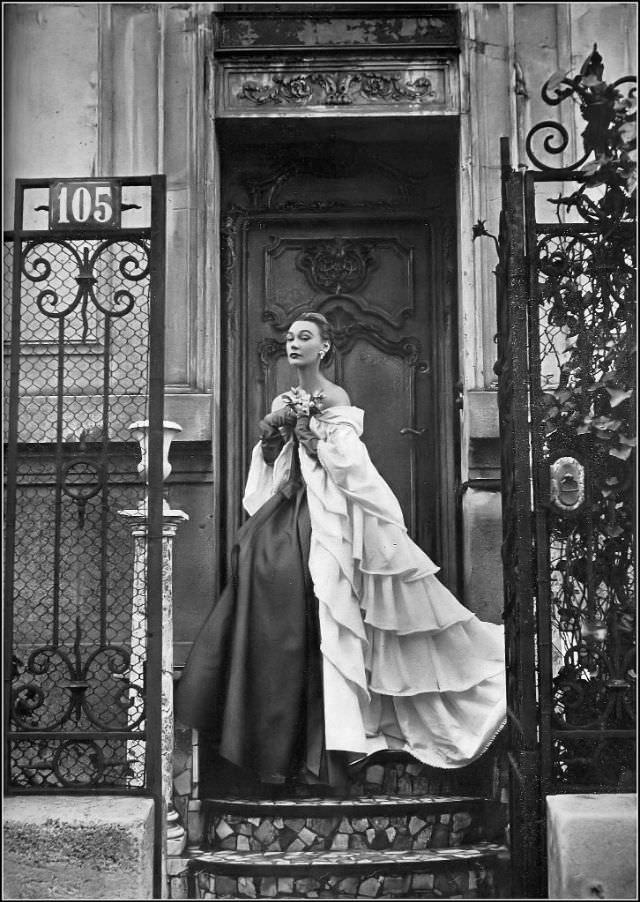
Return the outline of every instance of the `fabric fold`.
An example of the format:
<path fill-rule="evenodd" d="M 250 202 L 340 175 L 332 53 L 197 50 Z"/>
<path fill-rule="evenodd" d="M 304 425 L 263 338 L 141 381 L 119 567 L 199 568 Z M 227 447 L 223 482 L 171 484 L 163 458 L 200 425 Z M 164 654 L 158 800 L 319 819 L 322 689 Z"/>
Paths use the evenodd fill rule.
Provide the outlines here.
<path fill-rule="evenodd" d="M 296 453 L 305 485 L 311 529 L 308 567 L 318 607 L 326 749 L 368 754 L 384 748 L 402 749 L 430 766 L 452 768 L 465 766 L 484 752 L 506 721 L 503 627 L 478 620 L 436 577 L 439 567 L 409 537 L 398 500 L 375 467 L 361 439 L 364 413 L 358 407 L 340 406 L 326 409 L 310 419 L 310 429 L 317 438 L 317 457 L 288 441 L 272 465 L 264 463 L 259 442 L 253 450 L 243 505 L 251 515 L 276 494 L 289 477 Z"/>
<path fill-rule="evenodd" d="M 398 501 L 374 466 L 361 439 L 364 412 L 357 408 L 333 407 L 312 418 L 311 427 L 318 438 L 317 459 L 300 450 L 301 471 L 307 486 L 311 524 L 309 567 L 320 609 L 327 747 L 361 751 L 353 745 L 365 735 L 367 752 L 380 748 L 402 748 L 421 761 L 440 767 L 463 767 L 484 751 L 506 721 L 504 675 L 504 639 L 502 626 L 485 623 L 464 607 L 436 577 L 439 567 L 409 538 Z M 355 610 L 366 626 L 363 636 L 356 626 Z M 358 722 L 345 731 L 345 711 Z"/>

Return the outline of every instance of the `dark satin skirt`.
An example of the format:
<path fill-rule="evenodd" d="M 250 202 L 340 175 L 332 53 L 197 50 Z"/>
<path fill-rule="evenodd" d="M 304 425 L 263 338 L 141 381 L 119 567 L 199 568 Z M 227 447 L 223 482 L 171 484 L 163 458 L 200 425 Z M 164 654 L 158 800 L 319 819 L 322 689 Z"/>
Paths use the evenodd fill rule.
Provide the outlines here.
<path fill-rule="evenodd" d="M 311 528 L 304 483 L 295 476 L 238 530 L 231 554 L 231 579 L 200 630 L 176 690 L 176 717 L 183 723 L 208 732 L 217 753 L 264 783 L 281 783 L 299 776 L 309 782 L 334 783 L 335 765 L 324 752 L 324 738 L 321 659 L 317 604 L 308 568 Z"/>

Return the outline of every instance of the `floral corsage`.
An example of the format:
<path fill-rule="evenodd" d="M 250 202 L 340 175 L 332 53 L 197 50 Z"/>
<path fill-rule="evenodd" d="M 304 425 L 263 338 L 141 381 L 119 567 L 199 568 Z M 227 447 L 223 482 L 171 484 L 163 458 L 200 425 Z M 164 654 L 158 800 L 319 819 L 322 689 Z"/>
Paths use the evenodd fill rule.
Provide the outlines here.
<path fill-rule="evenodd" d="M 322 412 L 322 401 L 324 397 L 324 393 L 320 391 L 311 395 L 299 387 L 292 387 L 289 392 L 282 396 L 287 406 L 295 413 L 296 417 L 310 417 Z"/>
<path fill-rule="evenodd" d="M 320 413 L 322 409 L 322 400 L 324 396 L 322 392 L 310 394 L 299 388 L 292 388 L 289 393 L 283 396 L 286 406 L 296 415 L 296 424 L 294 428 L 294 436 L 298 444 L 303 446 L 311 457 L 317 457 L 318 438 L 311 430 L 309 426 L 310 417 Z"/>

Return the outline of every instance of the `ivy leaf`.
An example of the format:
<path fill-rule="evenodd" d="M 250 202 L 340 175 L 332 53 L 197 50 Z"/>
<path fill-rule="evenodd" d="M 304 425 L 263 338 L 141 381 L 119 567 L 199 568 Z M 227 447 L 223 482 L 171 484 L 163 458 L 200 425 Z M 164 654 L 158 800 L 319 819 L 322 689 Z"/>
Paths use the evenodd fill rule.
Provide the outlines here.
<path fill-rule="evenodd" d="M 485 224 L 486 220 L 477 219 L 479 220 L 472 226 L 472 241 L 479 237 L 486 236 L 490 236 L 486 229 Z"/>
<path fill-rule="evenodd" d="M 622 421 L 609 418 L 603 415 L 598 417 L 593 420 L 593 426 L 599 430 L 617 430 L 622 425 Z"/>
<path fill-rule="evenodd" d="M 635 122 L 625 122 L 619 129 L 619 134 L 623 142 L 626 144 L 633 142 L 636 138 L 636 126 Z"/>
<path fill-rule="evenodd" d="M 610 396 L 610 403 L 611 407 L 617 407 L 618 405 L 632 396 L 633 392 L 632 390 L 624 391 L 620 389 L 612 389 L 607 386 L 606 390 Z"/>
<path fill-rule="evenodd" d="M 567 75 L 570 70 L 565 71 L 563 70 L 556 70 L 551 76 L 547 82 L 546 86 L 548 91 L 553 91 L 557 90 L 563 82 Z"/>
<path fill-rule="evenodd" d="M 582 167 L 582 171 L 585 175 L 590 176 L 595 175 L 598 171 L 602 165 L 599 159 L 586 164 Z"/>
<path fill-rule="evenodd" d="M 610 448 L 608 454 L 624 461 L 628 459 L 632 452 L 632 448 L 627 446 L 628 447 L 622 447 Z"/>

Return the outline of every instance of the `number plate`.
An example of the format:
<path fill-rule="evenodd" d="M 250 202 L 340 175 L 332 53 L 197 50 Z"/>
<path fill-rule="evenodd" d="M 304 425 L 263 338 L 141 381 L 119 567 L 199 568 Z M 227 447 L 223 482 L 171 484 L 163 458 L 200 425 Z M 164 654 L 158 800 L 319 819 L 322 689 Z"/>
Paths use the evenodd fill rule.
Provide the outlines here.
<path fill-rule="evenodd" d="M 119 228 L 121 213 L 121 182 L 112 179 L 92 180 L 69 179 L 52 183 L 49 190 L 49 228 L 55 230 L 64 230 L 82 228 L 90 229 L 103 228 Z"/>

